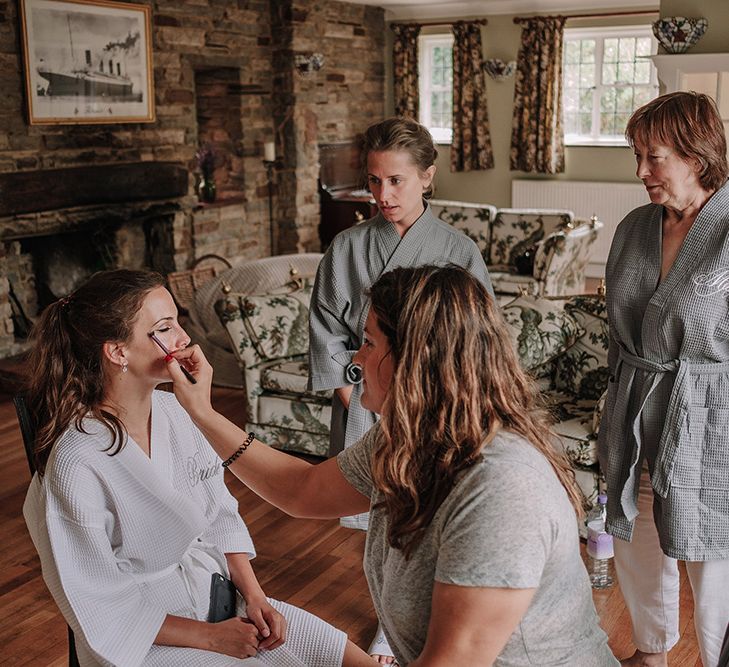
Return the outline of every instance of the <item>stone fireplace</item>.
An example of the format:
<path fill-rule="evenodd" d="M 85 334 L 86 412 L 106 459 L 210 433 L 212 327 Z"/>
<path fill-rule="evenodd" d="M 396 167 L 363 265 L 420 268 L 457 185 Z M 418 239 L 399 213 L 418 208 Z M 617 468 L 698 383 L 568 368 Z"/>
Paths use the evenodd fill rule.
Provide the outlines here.
<path fill-rule="evenodd" d="M 11 356 L 25 349 L 29 326 L 41 310 L 51 302 L 68 294 L 95 271 L 116 268 L 152 269 L 166 274 L 176 269 L 178 258 L 174 242 L 176 222 L 180 216 L 171 204 L 166 212 L 134 211 L 130 219 L 120 220 L 118 207 L 112 215 L 95 217 L 103 211 L 97 211 L 87 224 L 75 224 L 73 231 L 50 230 L 44 235 L 9 238 L 0 221 L 0 272 L 0 358 Z"/>

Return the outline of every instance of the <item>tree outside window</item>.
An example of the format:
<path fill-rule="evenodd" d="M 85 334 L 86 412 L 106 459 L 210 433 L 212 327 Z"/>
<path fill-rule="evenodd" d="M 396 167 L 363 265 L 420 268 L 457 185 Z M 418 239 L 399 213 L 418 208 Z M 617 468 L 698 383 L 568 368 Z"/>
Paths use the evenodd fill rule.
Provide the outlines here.
<path fill-rule="evenodd" d="M 419 64 L 419 76 L 420 122 L 428 128 L 436 143 L 451 143 L 452 137 L 453 64 L 452 59 L 453 35 L 438 34 L 420 36 L 418 44 Z"/>

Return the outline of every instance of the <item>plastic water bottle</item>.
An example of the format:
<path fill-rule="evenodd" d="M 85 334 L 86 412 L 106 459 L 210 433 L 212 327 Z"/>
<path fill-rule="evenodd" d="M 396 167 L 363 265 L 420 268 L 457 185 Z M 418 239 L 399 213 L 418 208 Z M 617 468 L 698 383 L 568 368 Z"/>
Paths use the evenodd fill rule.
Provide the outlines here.
<path fill-rule="evenodd" d="M 606 510 L 607 498 L 606 494 L 599 494 L 598 499 L 598 504 L 590 513 L 587 518 L 587 529 L 588 533 L 587 544 L 587 553 L 589 557 L 589 564 L 588 573 L 593 588 L 598 589 L 608 588 L 614 583 L 609 571 L 610 560 L 613 556 L 613 538 L 605 531 L 606 521 Z"/>

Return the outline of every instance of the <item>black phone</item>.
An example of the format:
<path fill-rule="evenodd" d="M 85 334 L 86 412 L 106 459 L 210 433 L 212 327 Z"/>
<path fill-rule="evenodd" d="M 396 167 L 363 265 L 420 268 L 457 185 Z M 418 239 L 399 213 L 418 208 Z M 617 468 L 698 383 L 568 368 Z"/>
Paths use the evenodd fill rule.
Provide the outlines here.
<path fill-rule="evenodd" d="M 236 600 L 237 596 L 235 586 L 231 580 L 219 573 L 213 573 L 211 578 L 210 603 L 208 618 L 208 622 L 215 623 L 232 618 L 236 615 Z"/>

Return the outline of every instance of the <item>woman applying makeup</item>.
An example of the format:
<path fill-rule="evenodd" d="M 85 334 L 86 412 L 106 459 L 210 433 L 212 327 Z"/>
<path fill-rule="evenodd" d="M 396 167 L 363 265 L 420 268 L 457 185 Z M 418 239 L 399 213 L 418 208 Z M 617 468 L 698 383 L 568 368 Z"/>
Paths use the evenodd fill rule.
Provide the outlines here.
<path fill-rule="evenodd" d="M 171 394 L 154 389 L 170 379 L 169 367 L 152 334 L 173 354 L 186 347 L 190 340 L 177 321 L 176 307 L 159 274 L 121 270 L 97 273 L 71 295 L 47 307 L 36 325 L 31 365 L 34 370 L 26 398 L 38 430 L 34 450 L 36 469 L 24 506 L 24 516 L 41 561 L 44 580 L 76 637 L 80 665 L 279 665 L 304 667 L 373 664 L 369 658 L 346 639 L 346 635 L 302 610 L 265 597 L 250 564 L 256 552 L 234 499 L 225 488 L 220 460 Z M 211 582 L 215 574 L 231 578 L 231 618 L 213 623 L 206 622 L 211 606 Z"/>

